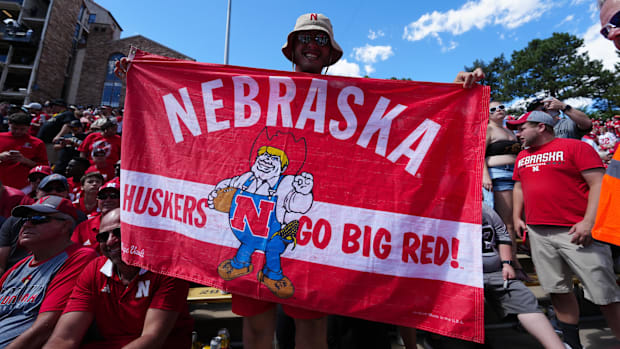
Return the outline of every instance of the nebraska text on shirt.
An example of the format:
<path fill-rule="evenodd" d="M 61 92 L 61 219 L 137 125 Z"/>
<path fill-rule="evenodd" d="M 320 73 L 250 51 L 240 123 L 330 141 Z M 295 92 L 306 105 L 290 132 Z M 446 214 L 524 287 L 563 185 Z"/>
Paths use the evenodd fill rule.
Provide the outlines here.
<path fill-rule="evenodd" d="M 549 152 L 538 154 L 527 156 L 523 158 L 518 161 L 518 168 L 532 164 L 537 164 L 551 162 L 555 162 L 564 161 L 564 151 L 552 151 L 554 152 Z"/>

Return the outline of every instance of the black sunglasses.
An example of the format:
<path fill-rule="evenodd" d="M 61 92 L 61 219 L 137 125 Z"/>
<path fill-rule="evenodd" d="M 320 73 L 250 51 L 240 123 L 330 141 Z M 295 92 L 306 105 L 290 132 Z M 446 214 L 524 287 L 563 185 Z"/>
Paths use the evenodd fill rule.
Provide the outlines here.
<path fill-rule="evenodd" d="M 505 110 L 505 106 L 503 105 L 499 105 L 496 107 L 491 107 L 489 110 L 490 113 L 494 113 L 495 111 L 499 109 L 500 110 Z"/>
<path fill-rule="evenodd" d="M 29 222 L 34 225 L 44 224 L 50 222 L 51 220 L 66 221 L 66 219 L 58 217 L 50 216 L 38 215 L 34 215 L 36 216 L 32 216 L 24 217 L 25 221 Z"/>
<path fill-rule="evenodd" d="M 329 42 L 329 38 L 327 35 L 323 34 L 318 34 L 314 35 L 310 34 L 298 34 L 297 38 L 301 43 L 306 44 L 310 43 L 313 38 L 319 46 L 326 46 Z"/>
<path fill-rule="evenodd" d="M 601 35 L 602 35 L 606 38 L 608 38 L 609 33 L 611 29 L 617 28 L 620 24 L 620 11 L 619 11 L 614 14 L 610 20 L 600 31 Z"/>
<path fill-rule="evenodd" d="M 110 199 L 120 199 L 120 193 L 115 192 L 112 192 L 108 193 L 98 193 L 97 198 L 101 200 Z"/>
<path fill-rule="evenodd" d="M 96 235 L 96 238 L 97 242 L 102 243 L 106 242 L 108 239 L 111 232 L 116 238 L 120 239 L 121 235 L 121 230 L 120 228 L 116 228 L 110 231 L 101 232 Z"/>

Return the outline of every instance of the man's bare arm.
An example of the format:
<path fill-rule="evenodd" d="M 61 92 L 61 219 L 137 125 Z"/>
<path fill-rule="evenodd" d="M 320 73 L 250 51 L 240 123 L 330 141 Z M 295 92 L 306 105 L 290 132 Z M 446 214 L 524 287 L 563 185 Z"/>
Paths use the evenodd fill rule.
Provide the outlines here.
<path fill-rule="evenodd" d="M 19 336 L 10 344 L 5 349 L 31 349 L 40 348 L 48 339 L 52 333 L 61 313 L 60 311 L 51 311 L 49 312 L 40 313 L 31 327 Z"/>
<path fill-rule="evenodd" d="M 141 336 L 123 347 L 125 349 L 139 349 L 144 348 L 153 349 L 162 348 L 172 329 L 179 315 L 178 312 L 173 311 L 149 308 L 147 312 Z"/>
<path fill-rule="evenodd" d="M 84 336 L 94 317 L 93 313 L 89 312 L 69 312 L 62 315 L 58 321 L 58 323 L 49 340 L 42 349 L 65 349 L 78 348 L 80 345 Z"/>
<path fill-rule="evenodd" d="M 588 246 L 592 241 L 591 234 L 591 230 L 595 222 L 602 181 L 605 171 L 603 168 L 597 168 L 586 170 L 581 172 L 582 176 L 588 185 L 589 189 L 588 200 L 585 214 L 582 221 L 578 222 L 569 230 L 569 234 L 573 235 L 571 242 L 580 245 Z"/>

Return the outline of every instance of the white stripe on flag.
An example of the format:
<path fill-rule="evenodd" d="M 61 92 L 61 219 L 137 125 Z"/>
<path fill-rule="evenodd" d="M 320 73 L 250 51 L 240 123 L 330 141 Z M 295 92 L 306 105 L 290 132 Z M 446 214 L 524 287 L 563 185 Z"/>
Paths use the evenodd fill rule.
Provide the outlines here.
<path fill-rule="evenodd" d="M 303 246 L 299 245 L 293 250 L 289 246 L 282 256 L 287 258 L 358 271 L 403 277 L 448 281 L 474 287 L 482 287 L 481 234 L 480 225 L 351 207 L 315 201 L 306 216 L 310 218 L 314 229 L 321 218 L 331 229 L 331 238 L 324 248 L 319 248 L 309 236 L 311 231 L 306 224 L 300 226 L 297 240 L 306 241 Z M 178 194 L 181 200 L 179 206 L 183 209 L 183 197 L 189 195 L 198 200 L 207 198 L 215 186 L 170 178 L 162 176 L 124 170 L 121 173 L 121 191 L 122 221 L 136 226 L 176 232 L 190 238 L 213 244 L 237 248 L 240 244 L 231 231 L 227 214 L 203 207 L 206 217 L 206 226 L 198 228 L 193 224 L 186 224 L 172 217 L 152 216 L 147 213 L 139 214 L 125 208 L 125 197 L 126 189 L 132 186 L 150 188 Z M 352 224 L 358 227 L 362 235 L 354 240 L 360 245 L 356 252 L 344 253 L 343 248 L 345 225 L 350 228 Z M 418 262 L 409 257 L 403 262 L 403 240 L 406 233 L 410 233 L 408 243 L 412 247 L 417 237 L 419 244 L 414 252 Z M 449 250 L 438 254 L 446 259 L 442 264 L 436 265 L 435 245 L 438 238 L 446 242 Z M 452 238 L 459 239 L 458 253 L 457 257 L 458 267 L 451 266 L 453 259 Z M 319 246 L 324 242 L 326 225 L 322 224 L 319 234 L 315 239 Z M 371 227 L 369 242 L 364 249 L 365 227 Z M 373 242 L 380 228 L 384 229 L 384 239 Z M 350 247 L 356 243 L 351 238 L 344 244 Z M 426 264 L 422 264 L 422 251 L 426 251 Z M 391 238 L 388 243 L 385 239 L 385 231 L 389 232 Z M 133 207 L 143 203 L 144 198 L 138 203 L 134 196 Z M 375 251 L 386 254 L 383 259 L 376 256 Z M 386 253 L 385 246 L 389 246 L 390 252 Z M 200 216 L 194 211 L 194 219 Z"/>

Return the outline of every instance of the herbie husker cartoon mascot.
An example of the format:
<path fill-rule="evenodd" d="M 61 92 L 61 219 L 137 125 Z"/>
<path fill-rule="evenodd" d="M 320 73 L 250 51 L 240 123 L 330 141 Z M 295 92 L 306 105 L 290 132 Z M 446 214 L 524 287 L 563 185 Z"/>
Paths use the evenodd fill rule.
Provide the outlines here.
<path fill-rule="evenodd" d="M 250 273 L 254 270 L 250 259 L 255 250 L 265 251 L 265 265 L 258 273 L 258 280 L 266 286 L 272 293 L 281 298 L 290 298 L 294 293 L 294 287 L 290 279 L 284 275 L 281 266 L 280 257 L 290 243 L 296 244 L 296 239 L 299 223 L 298 219 L 311 208 L 313 201 L 313 175 L 305 172 L 298 174 L 305 160 L 306 149 L 305 140 L 296 141 L 291 134 L 279 132 L 270 138 L 265 129 L 256 139 L 250 155 L 251 171 L 232 178 L 221 180 L 209 195 L 208 202 L 210 208 L 229 214 L 231 230 L 241 243 L 234 258 L 225 260 L 218 266 L 218 273 L 225 280 L 232 280 Z M 304 158 L 293 175 L 284 175 L 285 170 L 293 168 L 287 155 L 287 150 L 298 151 L 294 154 L 302 153 Z"/>

